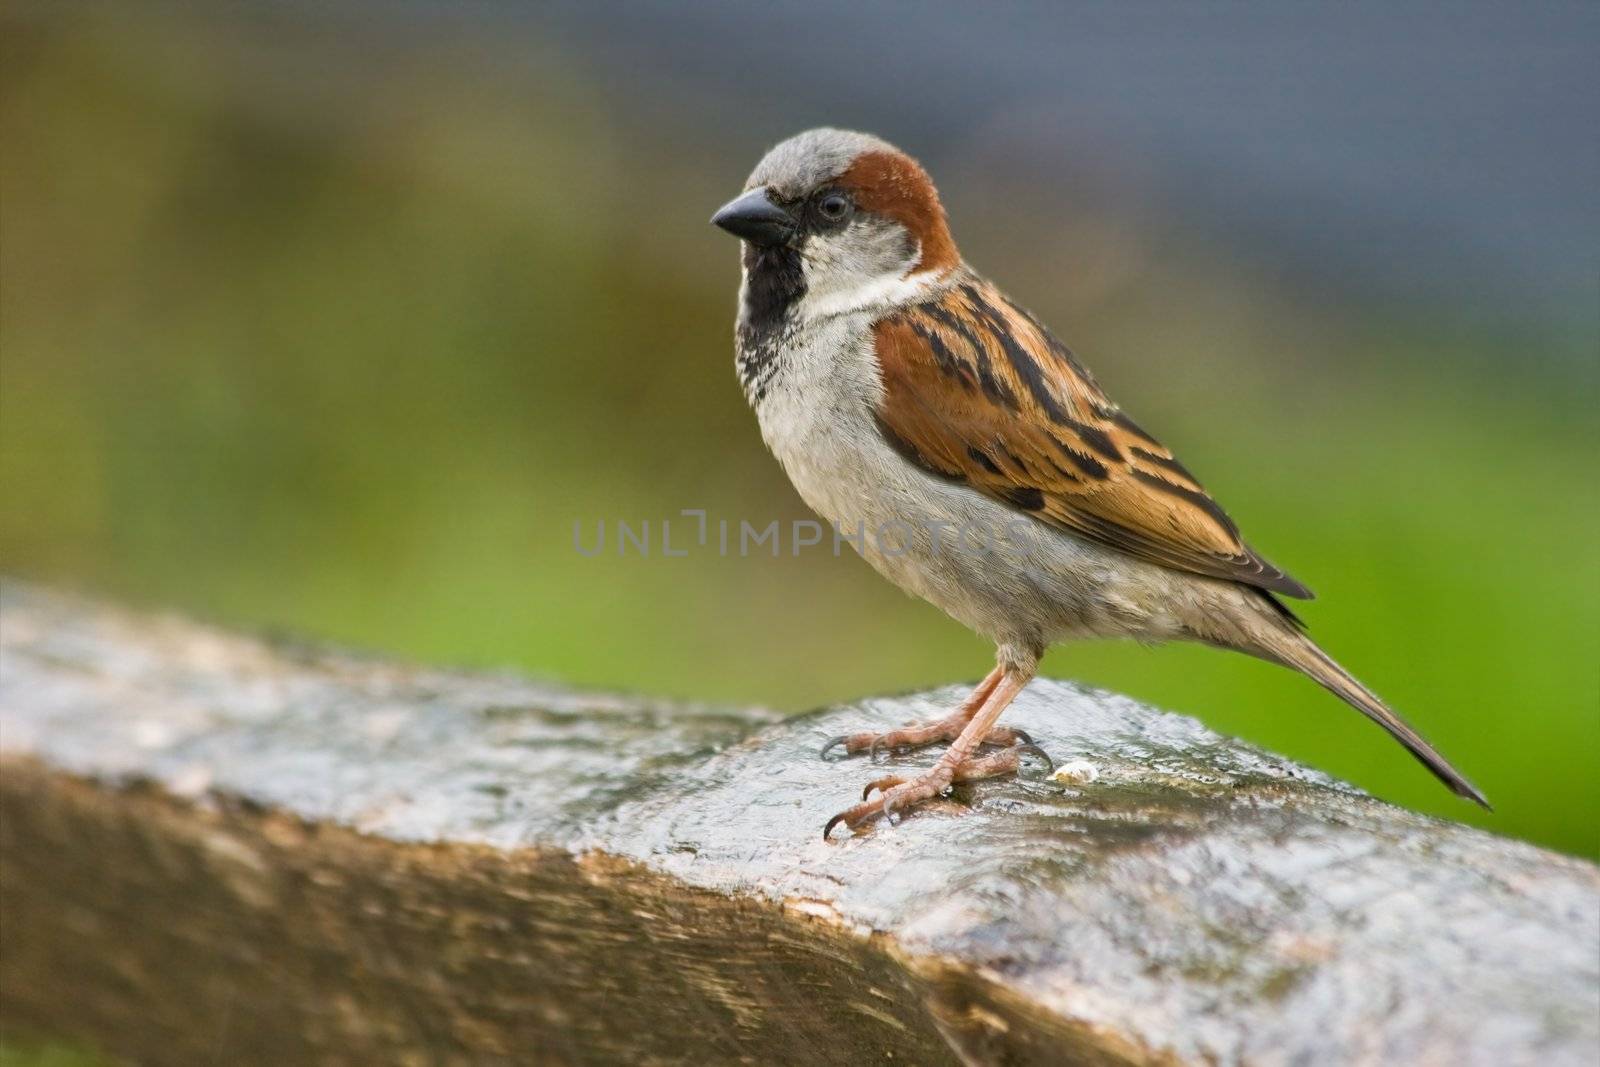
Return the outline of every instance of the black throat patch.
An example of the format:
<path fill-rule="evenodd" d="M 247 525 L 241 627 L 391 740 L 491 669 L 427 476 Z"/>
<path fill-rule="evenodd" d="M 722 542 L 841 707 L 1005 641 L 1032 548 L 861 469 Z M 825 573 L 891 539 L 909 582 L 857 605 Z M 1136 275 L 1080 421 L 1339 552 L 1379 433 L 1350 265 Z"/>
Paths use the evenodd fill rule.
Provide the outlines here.
<path fill-rule="evenodd" d="M 762 400 L 775 368 L 774 361 L 790 310 L 806 293 L 806 285 L 799 252 L 786 246 L 758 247 L 746 244 L 742 253 L 746 279 L 743 303 L 739 315 L 737 335 L 737 366 L 741 383 L 752 402 Z"/>

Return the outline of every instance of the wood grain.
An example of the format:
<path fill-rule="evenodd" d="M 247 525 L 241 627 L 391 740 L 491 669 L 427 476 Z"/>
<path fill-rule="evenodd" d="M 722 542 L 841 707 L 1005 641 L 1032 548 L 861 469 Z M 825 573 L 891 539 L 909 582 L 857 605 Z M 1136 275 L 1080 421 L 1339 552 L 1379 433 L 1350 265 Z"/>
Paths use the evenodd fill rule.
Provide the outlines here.
<path fill-rule="evenodd" d="M 1123 698 L 1051 682 L 1029 688 L 1014 718 L 1060 761 L 1086 760 L 1095 780 L 975 783 L 900 824 L 828 846 L 819 825 L 875 771 L 864 762 L 820 763 L 814 750 L 827 735 L 943 710 L 955 689 L 790 717 L 568 692 L 512 676 L 421 669 L 294 644 L 262 641 L 11 584 L 0 599 L 0 1022 L 85 1041 L 140 1063 L 653 1063 L 1588 1063 L 1600 1034 L 1600 874 L 1590 864 L 1391 807 L 1324 776 Z"/>

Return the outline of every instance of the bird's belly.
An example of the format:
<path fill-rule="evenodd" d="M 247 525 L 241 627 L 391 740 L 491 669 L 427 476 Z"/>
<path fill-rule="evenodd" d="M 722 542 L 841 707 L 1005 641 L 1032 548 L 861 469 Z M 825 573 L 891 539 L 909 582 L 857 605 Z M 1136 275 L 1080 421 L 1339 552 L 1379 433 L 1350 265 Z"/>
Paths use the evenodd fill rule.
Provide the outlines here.
<path fill-rule="evenodd" d="M 819 381 L 806 393 L 782 388 L 767 397 L 758 412 L 765 438 L 804 500 L 839 532 L 875 569 L 908 592 L 924 598 L 970 628 L 1000 644 L 1040 650 L 1057 639 L 1084 636 L 1133 636 L 1152 640 L 1176 635 L 1181 627 L 1163 605 L 1171 596 L 1165 571 L 1055 529 L 965 487 L 933 477 L 905 460 L 884 441 L 861 390 L 837 389 Z"/>

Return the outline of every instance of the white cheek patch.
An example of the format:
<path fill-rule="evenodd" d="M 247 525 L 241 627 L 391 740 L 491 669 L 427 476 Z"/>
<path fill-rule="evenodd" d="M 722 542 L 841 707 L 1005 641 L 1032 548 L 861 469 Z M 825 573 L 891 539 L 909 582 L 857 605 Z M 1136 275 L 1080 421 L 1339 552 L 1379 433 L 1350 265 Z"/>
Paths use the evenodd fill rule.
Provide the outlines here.
<path fill-rule="evenodd" d="M 808 282 L 808 290 L 820 292 L 837 287 L 847 276 L 855 274 L 858 269 L 839 237 L 834 235 L 814 235 L 807 238 L 801 251 L 802 266 Z"/>
<path fill-rule="evenodd" d="M 875 231 L 853 226 L 840 233 L 810 236 L 801 251 L 802 268 L 807 282 L 806 293 L 795 309 L 801 321 L 812 321 L 861 310 L 899 305 L 915 298 L 936 278 L 933 272 L 908 273 L 920 258 L 920 247 L 914 242 L 908 255 L 903 237 L 885 229 Z"/>

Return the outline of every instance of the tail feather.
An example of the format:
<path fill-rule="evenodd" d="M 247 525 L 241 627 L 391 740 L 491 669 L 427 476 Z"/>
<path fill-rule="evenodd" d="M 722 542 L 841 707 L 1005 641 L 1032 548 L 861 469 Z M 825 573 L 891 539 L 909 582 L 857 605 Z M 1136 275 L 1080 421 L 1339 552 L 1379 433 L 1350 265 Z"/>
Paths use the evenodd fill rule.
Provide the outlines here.
<path fill-rule="evenodd" d="M 1492 810 L 1487 798 L 1416 731 L 1378 697 L 1324 652 L 1308 636 L 1285 628 L 1267 651 L 1268 657 L 1305 674 L 1380 725 L 1454 793 Z"/>

